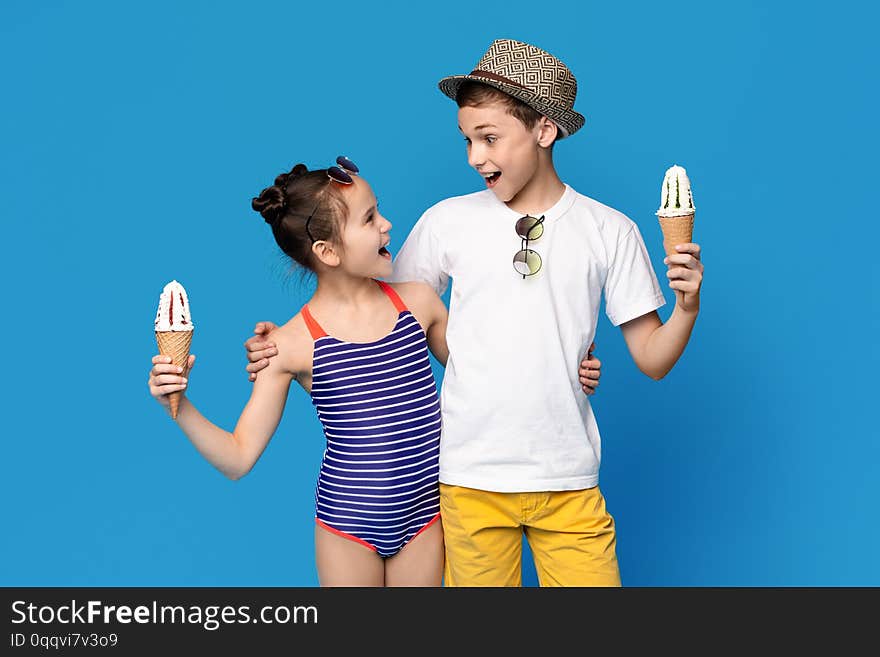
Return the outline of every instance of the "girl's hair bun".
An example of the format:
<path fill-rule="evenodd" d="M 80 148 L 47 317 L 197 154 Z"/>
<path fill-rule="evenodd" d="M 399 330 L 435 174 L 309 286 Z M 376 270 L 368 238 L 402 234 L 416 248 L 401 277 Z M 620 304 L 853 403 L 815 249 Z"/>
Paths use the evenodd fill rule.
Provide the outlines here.
<path fill-rule="evenodd" d="M 280 174 L 275 178 L 274 185 L 285 191 L 289 183 L 308 172 L 308 168 L 303 164 L 301 163 L 294 166 L 290 172 Z"/>
<path fill-rule="evenodd" d="M 280 186 L 271 186 L 263 190 L 258 197 L 252 199 L 252 209 L 260 213 L 260 214 L 269 225 L 274 225 L 281 220 L 286 212 L 286 204 L 285 195 Z"/>
<path fill-rule="evenodd" d="M 287 188 L 288 184 L 308 172 L 306 165 L 299 163 L 289 172 L 279 174 L 274 181 L 274 185 L 266 188 L 261 192 L 260 196 L 252 199 L 252 209 L 260 213 L 266 222 L 274 227 L 285 216 L 287 209 Z"/>

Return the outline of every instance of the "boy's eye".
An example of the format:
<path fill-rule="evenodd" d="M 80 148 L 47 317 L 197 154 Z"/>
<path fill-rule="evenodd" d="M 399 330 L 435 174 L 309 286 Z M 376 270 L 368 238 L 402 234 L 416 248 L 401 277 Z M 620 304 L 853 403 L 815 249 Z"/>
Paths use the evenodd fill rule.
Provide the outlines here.
<path fill-rule="evenodd" d="M 485 138 L 487 142 L 487 143 L 491 144 L 497 141 L 497 137 L 493 136 L 490 135 Z"/>

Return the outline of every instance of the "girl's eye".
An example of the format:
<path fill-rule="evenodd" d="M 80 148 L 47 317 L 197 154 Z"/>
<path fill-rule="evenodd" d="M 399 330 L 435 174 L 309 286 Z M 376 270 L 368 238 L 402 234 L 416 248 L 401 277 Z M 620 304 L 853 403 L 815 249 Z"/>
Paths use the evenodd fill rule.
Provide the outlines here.
<path fill-rule="evenodd" d="M 497 137 L 493 136 L 488 136 L 484 139 L 486 139 L 487 143 L 491 144 L 497 141 Z"/>

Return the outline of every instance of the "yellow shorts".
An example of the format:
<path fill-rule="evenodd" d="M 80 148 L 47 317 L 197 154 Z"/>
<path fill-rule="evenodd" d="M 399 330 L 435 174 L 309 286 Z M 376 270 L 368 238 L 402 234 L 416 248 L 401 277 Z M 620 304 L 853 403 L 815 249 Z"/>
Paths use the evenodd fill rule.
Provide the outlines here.
<path fill-rule="evenodd" d="M 440 484 L 440 497 L 446 554 L 444 586 L 521 586 L 521 560 L 522 536 L 524 531 L 533 555 L 540 586 L 621 586 L 615 549 L 616 536 L 613 518 L 606 511 L 604 498 L 598 487 L 580 490 L 525 493 L 501 493 Z"/>

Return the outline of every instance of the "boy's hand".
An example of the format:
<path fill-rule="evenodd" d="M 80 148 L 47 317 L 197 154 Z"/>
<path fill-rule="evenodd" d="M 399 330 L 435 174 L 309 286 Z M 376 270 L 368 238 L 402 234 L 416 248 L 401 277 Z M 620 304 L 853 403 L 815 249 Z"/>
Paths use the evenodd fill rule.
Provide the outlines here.
<path fill-rule="evenodd" d="M 701 250 L 699 245 L 695 243 L 683 243 L 675 246 L 677 254 L 665 257 L 664 261 L 668 266 L 667 276 L 670 280 L 670 286 L 675 292 L 677 305 L 683 310 L 689 312 L 695 312 L 699 310 L 699 294 L 702 282 L 704 269 L 701 259 Z"/>
<path fill-rule="evenodd" d="M 589 396 L 595 393 L 596 389 L 599 384 L 601 362 L 598 358 L 593 358 L 593 352 L 595 348 L 595 343 L 591 343 L 587 354 L 581 362 L 579 370 L 579 380 L 582 386 L 583 391 Z"/>
<path fill-rule="evenodd" d="M 193 353 L 189 355 L 186 370 L 173 364 L 170 356 L 158 354 L 152 357 L 152 367 L 149 373 L 148 383 L 151 395 L 169 411 L 170 405 L 168 394 L 175 392 L 182 391 L 187 388 L 187 375 L 191 372 L 196 357 Z"/>
<path fill-rule="evenodd" d="M 254 330 L 255 335 L 248 339 L 244 344 L 249 362 L 246 368 L 249 374 L 249 381 L 256 381 L 256 373 L 268 366 L 270 357 L 276 356 L 278 352 L 275 344 L 266 340 L 265 336 L 278 327 L 275 324 L 267 321 L 257 323 Z"/>

